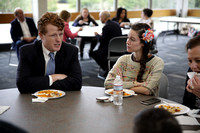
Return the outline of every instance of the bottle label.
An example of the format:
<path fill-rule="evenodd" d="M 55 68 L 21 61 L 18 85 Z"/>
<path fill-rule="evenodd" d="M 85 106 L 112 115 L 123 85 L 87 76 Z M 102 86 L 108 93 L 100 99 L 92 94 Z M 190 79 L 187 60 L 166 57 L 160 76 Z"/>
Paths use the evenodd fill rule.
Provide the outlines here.
<path fill-rule="evenodd" d="M 116 86 L 115 84 L 114 89 L 116 91 L 122 91 L 123 90 L 123 86 L 121 85 Z"/>

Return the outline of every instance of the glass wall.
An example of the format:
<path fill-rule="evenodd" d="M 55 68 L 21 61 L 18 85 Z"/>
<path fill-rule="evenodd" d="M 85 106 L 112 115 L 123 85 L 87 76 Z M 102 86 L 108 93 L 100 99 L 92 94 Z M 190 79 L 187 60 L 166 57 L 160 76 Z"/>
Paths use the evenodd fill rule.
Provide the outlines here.
<path fill-rule="evenodd" d="M 0 0 L 0 13 L 13 13 L 15 8 L 18 7 L 22 8 L 24 11 L 25 12 L 32 13 L 32 0 Z"/>
<path fill-rule="evenodd" d="M 136 10 L 140 9 L 140 10 L 144 8 L 148 8 L 148 0 L 118 0 L 118 7 L 122 7 L 127 9 L 128 10 Z"/>
<path fill-rule="evenodd" d="M 176 0 L 152 0 L 152 9 L 176 9 Z"/>
<path fill-rule="evenodd" d="M 198 8 L 199 10 L 200 6 L 200 0 L 188 0 L 188 8 L 193 9 L 197 9 Z"/>
<path fill-rule="evenodd" d="M 113 11 L 114 9 L 114 0 L 81 0 L 81 9 L 86 7 L 87 9 L 88 7 L 89 11 L 100 11 L 104 10 Z"/>

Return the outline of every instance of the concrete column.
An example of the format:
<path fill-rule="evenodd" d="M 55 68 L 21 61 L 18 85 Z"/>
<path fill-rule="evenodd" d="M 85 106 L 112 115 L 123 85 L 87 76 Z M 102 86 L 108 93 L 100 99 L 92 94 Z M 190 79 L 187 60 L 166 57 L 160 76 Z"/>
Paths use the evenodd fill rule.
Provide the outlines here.
<path fill-rule="evenodd" d="M 47 0 L 32 0 L 33 4 L 32 2 L 33 14 L 33 18 L 35 22 L 36 26 L 37 24 L 37 23 L 40 17 L 46 12 L 47 12 Z"/>
<path fill-rule="evenodd" d="M 186 17 L 188 13 L 188 0 L 177 0 L 177 3 L 176 6 L 177 4 L 176 9 L 176 16 L 181 17 Z"/>

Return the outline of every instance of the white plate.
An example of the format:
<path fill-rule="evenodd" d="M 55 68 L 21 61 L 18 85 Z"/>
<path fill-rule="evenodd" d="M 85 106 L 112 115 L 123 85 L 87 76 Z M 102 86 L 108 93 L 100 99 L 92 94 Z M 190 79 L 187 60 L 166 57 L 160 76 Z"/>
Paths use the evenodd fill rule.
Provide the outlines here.
<path fill-rule="evenodd" d="M 172 114 L 177 115 L 184 114 L 190 111 L 190 108 L 187 107 L 183 105 L 179 104 L 176 104 L 171 103 L 167 104 L 159 104 L 154 107 L 157 108 L 161 105 L 168 105 L 178 107 L 181 109 L 180 112 L 176 112 Z"/>
<path fill-rule="evenodd" d="M 46 98 L 50 99 L 54 99 L 62 97 L 66 94 L 64 93 L 66 92 L 59 90 L 47 89 L 53 91 L 59 91 L 57 92 L 61 94 L 62 95 L 55 97 L 45 97 Z M 38 95 L 40 91 L 44 91 L 46 90 L 41 90 L 37 92 L 36 92 L 33 94 L 34 96 L 43 98 L 45 98 L 40 96 L 38 96 Z"/>
<path fill-rule="evenodd" d="M 127 96 L 122 96 L 125 97 L 129 97 L 134 95 L 138 95 L 136 94 L 135 93 L 133 90 L 125 89 L 123 89 L 123 91 L 124 91 L 129 94 L 131 95 Z M 113 95 L 109 93 L 114 90 L 112 89 L 107 89 L 109 90 L 105 90 L 105 93 L 108 95 Z"/>

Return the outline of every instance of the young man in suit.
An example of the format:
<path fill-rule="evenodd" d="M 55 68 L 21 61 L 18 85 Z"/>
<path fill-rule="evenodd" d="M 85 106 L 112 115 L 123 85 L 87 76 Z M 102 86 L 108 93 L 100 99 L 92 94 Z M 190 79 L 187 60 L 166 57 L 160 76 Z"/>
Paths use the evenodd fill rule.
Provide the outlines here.
<path fill-rule="evenodd" d="M 96 31 L 95 33 L 96 37 L 100 42 L 99 49 L 91 53 L 91 56 L 97 63 L 105 72 L 104 76 L 106 76 L 108 72 L 108 59 L 107 61 L 108 53 L 108 49 L 109 41 L 114 37 L 123 35 L 122 34 L 122 33 L 119 23 L 110 20 L 110 13 L 107 11 L 102 11 L 99 16 L 102 23 L 105 24 L 102 30 L 102 35 L 99 35 Z"/>
<path fill-rule="evenodd" d="M 18 60 L 19 58 L 19 49 L 22 45 L 26 44 L 31 43 L 35 40 L 38 35 L 38 31 L 32 18 L 26 17 L 25 18 L 24 13 L 22 9 L 20 8 L 16 8 L 14 12 L 15 17 L 16 17 L 11 23 L 11 27 L 10 31 L 11 37 L 13 41 L 14 48 L 16 49 Z"/>
<path fill-rule="evenodd" d="M 57 89 L 61 90 L 66 91 L 80 90 L 82 85 L 82 75 L 80 66 L 78 58 L 78 48 L 72 45 L 62 42 L 64 30 L 64 22 L 57 14 L 53 13 L 47 13 L 42 16 L 38 22 L 38 27 L 39 35 L 41 39 L 31 44 L 25 45 L 21 47 L 20 52 L 20 59 L 17 71 L 17 87 L 21 93 L 32 93 L 40 90 L 47 89 Z M 49 55 L 49 53 L 53 54 L 51 58 Z"/>

